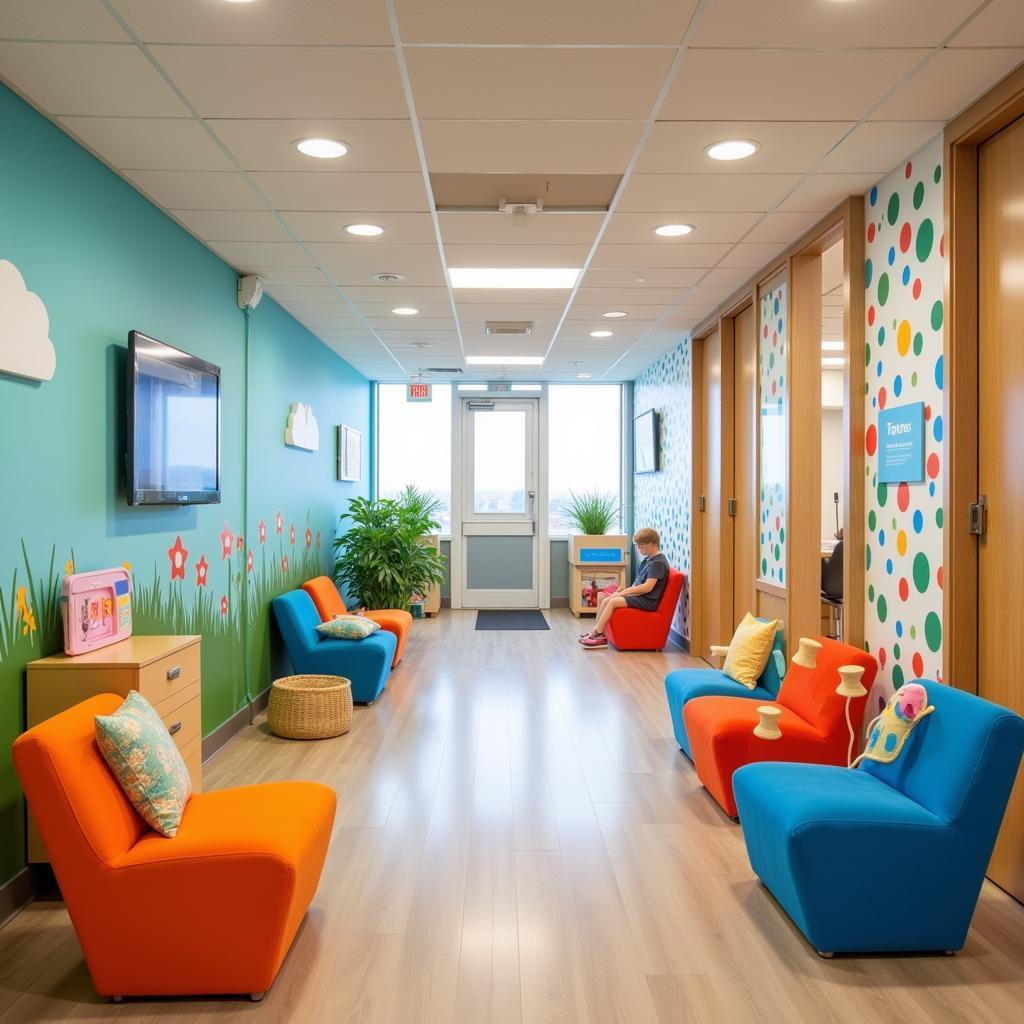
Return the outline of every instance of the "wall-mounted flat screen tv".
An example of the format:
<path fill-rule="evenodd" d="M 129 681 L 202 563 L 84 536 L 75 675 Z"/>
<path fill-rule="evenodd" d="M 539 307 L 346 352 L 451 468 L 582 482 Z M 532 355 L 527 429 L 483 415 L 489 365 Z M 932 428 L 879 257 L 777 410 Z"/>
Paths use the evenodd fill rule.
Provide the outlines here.
<path fill-rule="evenodd" d="M 220 502 L 220 367 L 136 331 L 129 333 L 127 453 L 127 496 L 130 505 L 179 505 Z"/>

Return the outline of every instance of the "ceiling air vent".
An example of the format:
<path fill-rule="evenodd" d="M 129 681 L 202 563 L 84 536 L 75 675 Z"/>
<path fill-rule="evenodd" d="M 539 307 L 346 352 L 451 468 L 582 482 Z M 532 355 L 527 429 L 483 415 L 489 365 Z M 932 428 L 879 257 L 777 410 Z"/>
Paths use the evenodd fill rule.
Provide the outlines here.
<path fill-rule="evenodd" d="M 486 334 L 490 336 L 526 336 L 532 334 L 533 326 L 533 321 L 487 321 L 485 325 Z"/>
<path fill-rule="evenodd" d="M 423 370 L 427 373 L 448 374 L 460 374 L 464 372 L 461 368 L 453 367 L 428 367 Z"/>

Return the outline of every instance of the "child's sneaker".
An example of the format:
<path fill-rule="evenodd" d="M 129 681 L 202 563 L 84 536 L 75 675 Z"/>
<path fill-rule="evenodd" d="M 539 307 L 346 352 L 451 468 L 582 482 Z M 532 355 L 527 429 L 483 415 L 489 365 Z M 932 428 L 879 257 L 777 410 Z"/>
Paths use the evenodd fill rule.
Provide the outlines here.
<path fill-rule="evenodd" d="M 585 649 L 593 649 L 607 647 L 608 643 L 606 636 L 600 635 L 588 635 L 580 638 L 579 642 Z"/>

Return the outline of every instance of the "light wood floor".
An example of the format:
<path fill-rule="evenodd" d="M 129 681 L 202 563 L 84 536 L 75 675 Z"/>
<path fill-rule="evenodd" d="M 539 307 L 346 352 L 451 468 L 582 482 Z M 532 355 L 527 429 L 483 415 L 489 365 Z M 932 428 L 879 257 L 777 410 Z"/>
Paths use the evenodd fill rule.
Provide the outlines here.
<path fill-rule="evenodd" d="M 315 902 L 273 989 L 260 1005 L 232 999 L 110 1004 L 95 996 L 65 910 L 57 903 L 32 904 L 0 932 L 0 1021 L 228 1022 L 379 1022 L 383 1024 L 534 1022 L 661 1024 L 673 1022 L 1019 1022 L 1024 1018 L 1024 908 L 986 883 L 967 946 L 957 957 L 819 959 L 749 870 L 739 827 L 724 817 L 703 790 L 672 738 L 661 682 L 666 671 L 691 662 L 685 655 L 583 651 L 574 641 L 580 625 L 567 612 L 554 611 L 551 632 L 474 632 L 474 613 L 452 612 L 418 624 L 404 662 L 376 707 L 356 709 L 353 730 L 344 737 L 310 744 L 278 740 L 260 723 L 231 744 L 205 769 L 208 788 L 297 777 L 335 785 L 340 803 L 336 833 Z M 898 904 L 894 883 L 899 867 L 880 859 L 868 866 L 885 898 Z"/>

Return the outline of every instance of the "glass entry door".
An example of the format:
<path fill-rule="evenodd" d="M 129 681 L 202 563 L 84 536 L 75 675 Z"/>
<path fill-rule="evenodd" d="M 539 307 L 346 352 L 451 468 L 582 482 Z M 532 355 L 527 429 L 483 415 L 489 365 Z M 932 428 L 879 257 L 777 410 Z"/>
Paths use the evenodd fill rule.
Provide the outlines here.
<path fill-rule="evenodd" d="M 539 608 L 538 537 L 538 403 L 537 399 L 463 398 L 461 411 L 463 444 L 462 491 L 462 606 L 468 608 Z"/>

